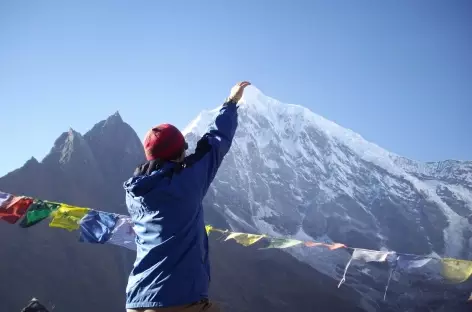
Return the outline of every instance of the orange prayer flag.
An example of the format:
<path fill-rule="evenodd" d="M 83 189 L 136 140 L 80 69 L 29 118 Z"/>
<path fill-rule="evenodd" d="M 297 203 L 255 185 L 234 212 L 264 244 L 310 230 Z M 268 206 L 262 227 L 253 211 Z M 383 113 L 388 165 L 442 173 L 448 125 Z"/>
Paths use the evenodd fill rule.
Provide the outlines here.
<path fill-rule="evenodd" d="M 339 243 L 335 243 L 331 245 L 328 245 L 328 248 L 331 250 L 335 250 L 341 248 L 346 248 L 346 245 Z"/>
<path fill-rule="evenodd" d="M 346 246 L 343 244 L 339 243 L 329 244 L 317 242 L 305 242 L 305 246 L 309 247 L 313 247 L 322 246 L 329 248 L 331 250 L 333 250 L 341 248 L 345 248 Z"/>

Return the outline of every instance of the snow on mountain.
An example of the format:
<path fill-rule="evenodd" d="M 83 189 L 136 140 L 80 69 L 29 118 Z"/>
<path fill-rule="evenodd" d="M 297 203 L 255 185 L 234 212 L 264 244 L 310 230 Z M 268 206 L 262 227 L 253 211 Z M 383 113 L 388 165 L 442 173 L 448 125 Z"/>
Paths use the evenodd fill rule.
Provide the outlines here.
<path fill-rule="evenodd" d="M 211 214 L 219 214 L 232 229 L 263 233 L 276 236 L 289 236 L 300 239 L 334 241 L 361 248 L 384 249 L 420 254 L 436 254 L 462 258 L 472 256 L 472 247 L 468 242 L 472 235 L 467 218 L 472 212 L 472 162 L 450 161 L 434 163 L 421 163 L 401 157 L 365 140 L 361 136 L 322 117 L 299 105 L 285 104 L 267 96 L 252 86 L 247 88 L 239 108 L 239 125 L 231 151 L 226 157 L 207 198 L 207 205 L 212 207 Z M 318 269 L 339 278 L 339 265 L 344 264 L 349 254 L 314 248 L 294 247 L 287 251 Z M 218 112 L 219 108 L 202 112 L 184 131 L 191 146 L 207 129 Z"/>
<path fill-rule="evenodd" d="M 254 87 L 249 87 L 244 95 L 240 109 L 240 125 L 236 137 L 233 158 L 238 154 L 244 157 L 250 157 L 255 147 L 261 155 L 264 163 L 263 169 L 274 170 L 279 168 L 278 161 L 282 160 L 288 167 L 302 161 L 315 166 L 298 167 L 305 174 L 318 173 L 328 178 L 322 183 L 317 182 L 327 200 L 340 195 L 348 195 L 353 198 L 355 192 L 371 191 L 379 185 L 370 185 L 370 190 L 362 190 L 349 177 L 362 168 L 363 162 L 371 164 L 388 173 L 383 179 L 390 192 L 402 196 L 394 188 L 399 186 L 398 180 L 409 182 L 411 195 L 415 193 L 422 193 L 426 199 L 441 209 L 449 224 L 445 229 L 444 235 L 451 238 L 446 241 L 447 252 L 450 256 L 457 255 L 463 246 L 459 244 L 460 229 L 464 227 L 463 220 L 466 215 L 460 215 L 443 200 L 438 193 L 436 186 L 448 187 L 456 198 L 467 200 L 467 213 L 472 213 L 472 191 L 467 184 L 472 181 L 472 162 L 421 163 L 403 158 L 365 140 L 358 134 L 342 127 L 320 116 L 301 106 L 285 104 L 266 96 Z M 186 134 L 191 132 L 198 136 L 204 133 L 213 120 L 218 110 L 202 112 L 184 131 Z M 452 175 L 456 177 L 461 177 L 465 185 L 434 184 L 426 181 L 435 177 L 439 178 Z M 270 144 L 277 144 L 282 152 L 279 160 L 264 154 L 264 151 L 270 151 Z M 271 208 L 257 212 L 263 214 L 272 214 Z M 418 175 L 429 176 L 430 179 L 421 179 Z M 247 171 L 248 175 L 258 173 Z M 301 201 L 306 200 L 295 194 Z M 450 169 L 455 165 L 458 170 Z M 363 207 L 367 212 L 370 207 Z"/>

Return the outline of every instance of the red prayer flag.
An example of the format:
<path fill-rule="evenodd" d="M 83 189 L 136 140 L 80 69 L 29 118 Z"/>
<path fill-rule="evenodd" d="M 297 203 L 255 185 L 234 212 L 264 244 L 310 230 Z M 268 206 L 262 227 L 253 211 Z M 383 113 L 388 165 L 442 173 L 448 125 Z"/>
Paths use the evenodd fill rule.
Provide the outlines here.
<path fill-rule="evenodd" d="M 21 196 L 14 196 L 6 202 L 0 208 L 0 219 L 1 219 L 11 224 L 15 224 L 27 211 L 33 202 L 32 198 Z"/>

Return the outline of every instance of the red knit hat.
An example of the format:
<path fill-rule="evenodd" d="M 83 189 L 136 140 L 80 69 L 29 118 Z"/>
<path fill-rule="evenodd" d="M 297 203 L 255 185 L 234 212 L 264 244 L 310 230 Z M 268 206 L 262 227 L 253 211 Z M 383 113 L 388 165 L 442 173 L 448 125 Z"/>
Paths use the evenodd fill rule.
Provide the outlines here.
<path fill-rule="evenodd" d="M 183 134 L 174 126 L 170 124 L 163 124 L 152 128 L 148 131 L 143 142 L 146 158 L 148 161 L 157 159 L 166 160 L 173 160 L 179 157 L 187 147 Z"/>

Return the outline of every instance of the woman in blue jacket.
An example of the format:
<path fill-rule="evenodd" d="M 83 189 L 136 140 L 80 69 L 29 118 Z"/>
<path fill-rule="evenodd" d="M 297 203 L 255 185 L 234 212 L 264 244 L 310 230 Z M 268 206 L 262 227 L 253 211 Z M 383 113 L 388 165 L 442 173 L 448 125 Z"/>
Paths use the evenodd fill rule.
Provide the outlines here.
<path fill-rule="evenodd" d="M 194 154 L 186 156 L 187 144 L 181 132 L 172 125 L 165 124 L 154 127 L 145 135 L 144 146 L 147 162 L 137 168 L 133 177 L 124 183 L 127 207 L 133 221 L 136 234 L 137 257 L 129 277 L 126 293 L 126 307 L 129 312 L 179 311 L 192 312 L 200 311 L 215 312 L 220 310 L 207 298 L 210 279 L 210 268 L 208 250 L 208 239 L 205 229 L 202 201 L 224 157 L 229 150 L 237 127 L 237 104 L 249 82 L 241 82 L 232 88 L 230 95 L 223 105 L 211 128 L 199 141 Z"/>

